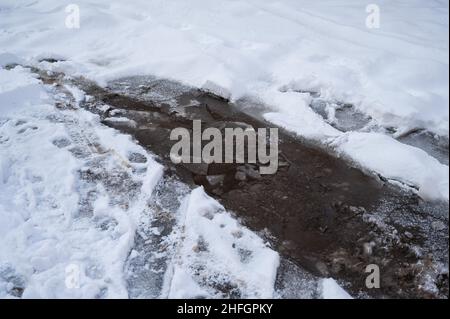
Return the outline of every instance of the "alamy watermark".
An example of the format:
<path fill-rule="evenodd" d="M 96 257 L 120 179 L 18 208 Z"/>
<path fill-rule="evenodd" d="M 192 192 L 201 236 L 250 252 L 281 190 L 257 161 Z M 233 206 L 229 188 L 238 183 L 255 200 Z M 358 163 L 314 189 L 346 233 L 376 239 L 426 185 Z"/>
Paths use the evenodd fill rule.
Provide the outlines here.
<path fill-rule="evenodd" d="M 65 282 L 66 288 L 71 289 L 79 289 L 80 287 L 80 283 L 81 273 L 80 266 L 76 264 L 69 264 L 65 269 Z"/>
<path fill-rule="evenodd" d="M 374 4 L 368 4 L 366 7 L 366 13 L 368 13 L 365 23 L 367 28 L 372 29 L 379 29 L 380 27 L 380 8 L 378 5 Z"/>
<path fill-rule="evenodd" d="M 374 264 L 370 264 L 366 266 L 365 272 L 370 274 L 366 277 L 365 283 L 367 288 L 370 289 L 376 288 L 380 288 L 380 270 L 378 265 Z"/>
<path fill-rule="evenodd" d="M 259 164 L 259 172 L 262 174 L 275 174 L 278 168 L 278 128 L 260 128 L 256 131 L 251 127 L 228 127 L 221 130 L 215 127 L 209 127 L 202 131 L 200 120 L 194 120 L 192 128 L 192 137 L 190 131 L 186 128 L 176 128 L 171 131 L 170 138 L 171 141 L 177 141 L 172 147 L 170 153 L 170 157 L 173 163 L 204 163 L 208 164 L 215 163 L 248 163 Z M 207 142 L 204 146 L 202 142 Z"/>
<path fill-rule="evenodd" d="M 79 5 L 75 4 L 70 4 L 65 7 L 65 13 L 67 14 L 65 20 L 65 24 L 66 28 L 71 29 L 80 29 L 80 9 Z M 380 29 L 380 8 L 378 4 L 370 3 L 365 8 L 366 13 L 368 14 L 365 21 L 365 24 L 368 29 Z"/>
<path fill-rule="evenodd" d="M 67 15 L 65 19 L 65 24 L 66 28 L 71 29 L 79 29 L 80 27 L 80 9 L 78 5 L 76 4 L 70 4 L 65 7 L 65 12 Z"/>

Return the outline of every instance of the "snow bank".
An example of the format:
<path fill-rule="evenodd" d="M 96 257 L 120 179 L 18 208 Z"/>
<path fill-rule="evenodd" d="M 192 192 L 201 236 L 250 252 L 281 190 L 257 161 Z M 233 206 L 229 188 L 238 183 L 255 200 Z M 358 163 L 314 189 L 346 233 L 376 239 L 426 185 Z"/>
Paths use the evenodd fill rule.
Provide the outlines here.
<path fill-rule="evenodd" d="M 311 97 L 308 91 L 319 92 L 323 98 L 351 103 L 359 110 L 370 116 L 379 125 L 398 128 L 401 132 L 418 127 L 448 137 L 449 115 L 449 87 L 448 2 L 419 0 L 377 1 L 380 11 L 380 28 L 366 28 L 366 4 L 358 0 L 333 1 L 283 0 L 189 1 L 134 0 L 132 6 L 121 1 L 80 0 L 76 2 L 80 10 L 80 29 L 65 28 L 65 2 L 50 0 L 30 2 L 26 0 L 3 0 L 0 9 L 0 63 L 5 64 L 20 60 L 34 63 L 43 58 L 53 57 L 66 60 L 50 64 L 49 68 L 71 74 L 84 75 L 101 83 L 121 76 L 147 74 L 179 80 L 233 100 L 247 96 L 256 96 L 273 109 L 264 118 L 302 136 L 322 141 L 343 136 L 309 108 Z M 367 168 L 421 188 L 423 197 L 449 199 L 441 194 L 449 187 L 441 180 L 448 177 L 448 168 L 440 167 L 420 152 L 378 135 L 350 135 L 339 150 Z M 369 146 L 362 148 L 364 137 L 365 143 L 392 150 L 398 157 L 376 154 L 370 160 L 367 155 L 355 153 L 373 150 Z M 430 187 L 436 181 L 439 189 L 429 194 Z M 417 176 L 406 168 L 421 169 Z M 76 93 L 77 100 L 84 98 Z"/>
<path fill-rule="evenodd" d="M 272 250 L 257 236 L 247 229 L 239 225 L 235 219 L 231 217 L 217 201 L 207 195 L 201 186 L 193 190 L 181 206 L 180 222 L 182 226 L 180 236 L 184 238 L 173 263 L 173 273 L 167 293 L 168 298 L 222 297 L 222 293 L 226 293 L 243 298 L 273 298 L 274 286 L 279 259 L 278 254 Z M 208 283 L 209 288 L 202 287 L 202 283 Z M 219 287 L 216 291 L 211 287 Z"/>
<path fill-rule="evenodd" d="M 344 289 L 339 286 L 339 285 L 334 279 L 330 278 L 325 278 L 327 279 L 322 279 L 319 284 L 321 289 L 321 294 L 323 299 L 353 299 Z"/>
<path fill-rule="evenodd" d="M 421 149 L 402 143 L 387 135 L 373 132 L 341 132 L 324 122 L 316 119 L 320 116 L 304 106 L 304 114 L 296 114 L 292 112 L 269 112 L 264 114 L 265 119 L 300 136 L 321 142 L 330 147 L 338 154 L 355 163 L 361 168 L 380 175 L 393 183 L 400 182 L 403 186 L 418 189 L 419 196 L 426 200 L 449 200 L 449 167 L 441 163 Z M 288 101 L 283 105 L 289 105 Z"/>
<path fill-rule="evenodd" d="M 3 0 L 0 9 L 0 47 L 24 58 L 64 57 L 69 61 L 57 63 L 67 69 L 99 79 L 111 78 L 125 75 L 150 74 L 178 79 L 199 87 L 212 82 L 222 92 L 229 92 L 234 99 L 247 95 L 261 96 L 265 92 L 288 85 L 294 89 L 320 91 L 323 95 L 355 104 L 383 124 L 401 127 L 422 127 L 448 137 L 448 2 L 417 0 L 377 1 L 380 11 L 380 28 L 366 28 L 366 3 L 356 0 L 340 1 L 338 5 L 334 0 L 311 1 L 305 0 L 262 1 L 257 0 L 217 1 L 196 0 L 192 1 L 175 0 L 170 2 L 135 0 L 131 6 L 120 1 L 104 1 L 80 0 L 76 2 L 80 9 L 80 29 L 67 29 L 64 24 L 67 14 L 64 7 L 70 2 L 47 0 L 31 2 L 26 0 Z"/>
<path fill-rule="evenodd" d="M 420 149 L 401 143 L 390 137 L 382 134 L 350 132 L 343 135 L 335 140 L 331 144 L 339 153 L 350 158 L 362 167 L 382 175 L 384 177 L 393 181 L 398 181 L 410 186 L 416 186 L 419 190 L 419 195 L 427 200 L 437 200 L 444 199 L 448 201 L 449 197 L 449 170 L 448 166 L 444 165 Z"/>

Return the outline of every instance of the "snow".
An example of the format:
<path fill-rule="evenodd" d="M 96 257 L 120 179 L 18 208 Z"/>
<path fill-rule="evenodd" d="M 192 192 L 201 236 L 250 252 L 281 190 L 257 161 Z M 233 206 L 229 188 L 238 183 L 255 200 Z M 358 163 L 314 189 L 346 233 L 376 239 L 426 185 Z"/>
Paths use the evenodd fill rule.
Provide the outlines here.
<path fill-rule="evenodd" d="M 420 149 L 398 142 L 394 136 L 378 131 L 339 131 L 309 107 L 315 91 L 325 100 L 351 103 L 358 110 L 371 117 L 373 126 L 396 129 L 400 133 L 419 127 L 448 138 L 449 112 L 448 2 L 435 0 L 379 0 L 380 29 L 366 28 L 366 3 L 356 0 L 333 1 L 277 0 L 190 1 L 134 0 L 133 5 L 116 0 L 103 1 L 79 0 L 80 28 L 70 29 L 65 26 L 66 7 L 71 1 L 41 0 L 2 0 L 0 6 L 0 222 L 0 297 L 11 297 L 14 289 L 24 289 L 23 297 L 127 297 L 127 291 L 123 276 L 123 266 L 133 245 L 136 222 L 147 208 L 145 204 L 164 174 L 161 166 L 129 137 L 102 126 L 96 116 L 80 109 L 56 111 L 49 89 L 25 68 L 2 69 L 11 64 L 45 65 L 47 69 L 85 77 L 103 83 L 123 76 L 150 75 L 174 79 L 234 101 L 254 96 L 266 106 L 262 111 L 264 118 L 301 136 L 321 143 L 366 170 L 381 175 L 390 181 L 413 187 L 423 199 L 448 201 L 449 168 Z M 171 234 L 178 249 L 167 276 L 166 297 L 220 296 L 220 292 L 201 284 L 202 275 L 194 271 L 200 262 L 209 266 L 203 277 L 213 280 L 214 274 L 221 273 L 220 283 L 232 282 L 246 297 L 271 297 L 278 257 L 260 238 L 238 224 L 234 218 L 199 188 L 188 195 L 180 209 L 178 234 Z M 108 181 L 92 183 L 80 179 L 80 172 L 114 179 L 116 175 L 127 176 L 125 186 L 140 184 L 129 199 L 108 186 Z M 131 151 L 146 155 L 145 174 L 135 173 L 128 157 Z M 324 296 L 346 296 L 331 278 L 322 281 Z M 67 270 L 80 269 L 79 289 L 69 289 L 65 283 Z M 82 207 L 84 182 L 98 197 L 87 207 Z M 87 98 L 77 87 L 66 86 L 76 105 Z M 197 252 L 199 237 L 209 248 Z M 83 209 L 91 210 L 92 218 L 80 215 Z M 39 62 L 46 58 L 58 59 L 55 63 Z M 99 226 L 100 221 L 107 222 L 106 231 Z"/>
<path fill-rule="evenodd" d="M 449 170 L 448 166 L 442 164 L 422 150 L 399 142 L 383 134 L 351 132 L 345 134 L 334 140 L 332 144 L 337 150 L 341 154 L 350 158 L 362 167 L 377 173 L 388 179 L 401 182 L 409 185 L 416 186 L 419 190 L 419 195 L 423 198 L 429 200 L 449 199 Z"/>
<path fill-rule="evenodd" d="M 111 122 L 120 123 L 125 124 L 125 125 L 130 127 L 135 128 L 137 127 L 137 123 L 134 121 L 124 117 L 108 117 L 107 119 L 106 117 L 104 121 Z"/>
<path fill-rule="evenodd" d="M 75 100 L 76 105 L 78 106 L 81 101 L 85 100 L 85 94 L 78 88 L 74 86 L 69 85 L 65 85 L 66 89 L 71 93 Z"/>
<path fill-rule="evenodd" d="M 267 120 L 299 135 L 314 140 L 322 140 L 331 137 L 339 136 L 340 132 L 322 120 L 322 118 L 309 107 L 309 94 L 303 94 L 303 95 L 293 92 L 288 92 L 284 93 L 278 92 L 272 92 L 272 98 L 269 98 L 274 102 L 279 103 L 279 111 L 275 112 L 268 112 L 264 114 L 264 118 Z"/>
<path fill-rule="evenodd" d="M 241 298 L 272 298 L 274 285 L 279 261 L 278 254 L 268 247 L 262 240 L 249 230 L 239 225 L 236 221 L 218 202 L 207 195 L 201 186 L 193 190 L 184 201 L 180 208 L 181 228 L 179 236 L 184 238 L 175 257 L 173 275 L 167 295 L 171 298 L 221 297 L 220 293 L 199 288 L 198 283 L 211 282 L 220 287 L 230 285 L 230 289 L 239 290 Z"/>
<path fill-rule="evenodd" d="M 2 94 L 2 98 L 0 106 L 1 114 L 5 115 L 12 111 L 24 108 L 33 103 L 33 101 L 38 100 L 45 97 L 45 93 L 40 86 L 38 80 L 31 76 L 24 69 L 19 67 L 14 73 L 0 68 L 0 94 Z"/>
<path fill-rule="evenodd" d="M 185 1 L 135 0 L 131 6 L 120 1 L 103 1 L 81 0 L 76 3 L 80 9 L 80 28 L 72 29 L 65 27 L 67 1 L 44 0 L 40 1 L 4 0 L 0 7 L 0 61 L 3 65 L 20 61 L 33 64 L 44 58 L 53 57 L 61 61 L 51 64 L 45 62 L 51 69 L 75 75 L 82 75 L 101 83 L 127 75 L 151 75 L 175 79 L 235 101 L 243 97 L 258 97 L 268 108 L 264 118 L 304 137 L 328 144 L 328 138 L 341 138 L 341 132 L 333 128 L 309 107 L 312 91 L 329 100 L 350 103 L 370 117 L 374 125 L 396 128 L 398 133 L 419 127 L 448 138 L 449 115 L 448 78 L 448 2 L 419 0 L 377 1 L 380 11 L 380 28 L 366 28 L 366 4 L 358 0 L 333 1 L 325 0 L 315 2 L 303 0 L 263 1 L 251 0 Z M 426 169 L 428 161 L 419 151 L 406 151 L 402 145 L 374 133 L 347 139 L 345 154 L 361 165 L 372 164 L 367 168 L 381 174 L 389 170 L 385 167 L 403 162 L 405 167 L 426 168 L 415 178 L 411 180 L 411 171 L 399 176 L 406 169 L 389 171 L 388 176 L 422 189 L 423 197 L 448 200 L 442 193 L 446 186 L 441 179 L 449 177 L 434 174 L 445 171 L 445 167 Z M 361 154 L 354 154 L 359 147 L 348 144 L 366 137 L 366 143 L 377 142 L 373 147 L 378 149 L 397 147 L 396 154 L 414 156 L 392 160 L 390 156 L 377 156 L 378 162 L 361 160 Z M 440 186 L 436 193 L 424 186 L 437 180 Z M 78 102 L 83 96 L 74 94 Z"/>
<path fill-rule="evenodd" d="M 211 93 L 217 96 L 221 97 L 225 99 L 230 99 L 231 97 L 231 93 L 226 89 L 209 80 L 207 80 L 203 85 L 201 88 L 203 91 Z"/>
<path fill-rule="evenodd" d="M 0 53 L 0 67 L 2 68 L 8 65 L 17 64 L 23 64 L 24 62 L 24 60 L 19 58 L 18 56 L 10 53 Z"/>
<path fill-rule="evenodd" d="M 318 121 L 319 116 L 304 105 L 304 113 L 300 115 L 292 112 L 269 112 L 264 114 L 264 118 L 298 135 L 315 140 L 322 140 L 324 144 L 332 149 L 337 155 L 348 159 L 362 169 L 382 176 L 396 185 L 402 185 L 409 189 L 417 189 L 419 196 L 426 200 L 449 200 L 449 167 L 441 163 L 436 159 L 421 149 L 404 144 L 385 134 L 373 132 L 358 132 L 354 131 L 343 133 L 324 122 Z"/>
<path fill-rule="evenodd" d="M 85 186 L 79 178 L 79 173 L 93 162 L 75 157 L 67 148 L 81 142 L 74 139 L 74 131 L 83 132 L 85 140 L 95 141 L 89 134 L 102 133 L 98 147 L 108 147 L 104 140 L 119 140 L 114 130 L 99 126 L 99 120 L 85 111 L 56 111 L 44 87 L 28 72 L 19 66 L 10 71 L 0 70 L 10 79 L 15 79 L 7 86 L 1 85 L 0 103 L 2 107 L 0 133 L 0 157 L 1 161 L 0 206 L 0 297 L 12 297 L 11 288 L 23 289 L 23 298 L 90 298 L 97 297 L 120 298 L 127 297 L 127 291 L 123 276 L 123 266 L 134 240 L 134 215 L 139 214 L 142 203 L 152 192 L 151 188 L 141 193 L 135 203 L 126 211 L 114 202 L 101 184 L 94 185 L 97 198 L 93 203 L 91 219 L 82 215 L 83 208 L 81 188 Z M 120 144 L 114 146 L 115 151 L 104 154 L 91 154 L 92 160 L 103 155 L 115 170 L 114 154 L 143 150 L 124 136 Z M 148 171 L 162 171 L 161 166 L 148 156 Z M 109 228 L 102 230 L 98 222 L 107 220 L 112 223 Z M 71 146 L 57 145 L 55 141 L 63 139 L 70 141 Z M 69 281 L 71 274 L 75 276 L 74 288 Z M 149 178 L 159 178 L 153 173 Z M 94 133 L 89 129 L 95 126 Z M 141 177 L 143 181 L 150 176 Z"/>
<path fill-rule="evenodd" d="M 257 84 L 267 84 L 271 87 L 293 83 L 322 88 L 343 97 L 349 96 L 366 107 L 378 112 L 380 106 L 396 116 L 414 117 L 413 113 L 434 107 L 438 113 L 429 112 L 430 121 L 441 122 L 440 115 L 448 115 L 447 111 L 442 109 L 448 101 L 446 70 L 444 66 L 448 64 L 448 42 L 446 38 L 447 8 L 437 1 L 391 2 L 379 1 L 382 23 L 380 29 L 367 29 L 364 24 L 366 16 L 365 4 L 347 0 L 338 5 L 329 0 L 311 4 L 306 1 L 261 2 L 255 1 L 241 1 L 210 3 L 203 1 L 190 2 L 176 1 L 163 5 L 158 1 L 135 1 L 133 7 L 114 2 L 99 4 L 89 1 L 80 1 L 81 28 L 77 30 L 63 30 L 55 23 L 64 17 L 57 11 L 50 15 L 38 15 L 39 8 L 62 8 L 60 2 L 42 1 L 24 10 L 28 15 L 39 18 L 35 25 L 48 27 L 47 33 L 57 42 L 51 46 L 55 54 L 78 58 L 82 61 L 98 59 L 105 53 L 104 61 L 110 61 L 106 72 L 126 72 L 143 67 L 142 71 L 165 76 L 176 77 L 199 86 L 209 81 L 235 92 L 241 93 Z M 21 42 L 21 49 L 42 36 L 38 34 L 27 41 L 21 37 L 12 43 Z M 69 35 L 76 32 L 76 41 L 67 41 L 58 35 Z M 36 55 L 50 50 L 39 46 L 32 48 Z M 98 35 L 102 36 L 99 44 L 92 48 L 88 47 Z M 86 34 L 94 27 L 99 29 L 95 35 Z M 152 27 L 151 32 L 140 32 L 146 27 Z M 375 102 L 381 105 L 371 106 Z"/>
<path fill-rule="evenodd" d="M 379 30 L 366 28 L 366 4 L 356 0 L 335 1 L 323 0 L 319 2 L 286 0 L 282 1 L 263 1 L 251 0 L 210 2 L 205 0 L 164 2 L 158 1 L 134 1 L 132 7 L 117 1 L 78 1 L 81 20 L 79 29 L 69 29 L 64 27 L 66 1 L 28 1 L 4 0 L 2 4 L 0 29 L 4 30 L 0 38 L 0 45 L 4 49 L 28 58 L 42 58 L 46 52 L 50 56 L 68 58 L 68 63 L 60 62 L 96 78 L 109 78 L 124 75 L 147 74 L 175 78 L 200 87 L 204 85 L 225 88 L 236 99 L 246 94 L 255 95 L 287 85 L 304 89 L 320 90 L 325 95 L 354 103 L 384 124 L 400 126 L 422 126 L 443 135 L 448 135 L 448 4 L 437 1 L 410 0 L 406 1 L 377 1 L 381 13 Z"/>
<path fill-rule="evenodd" d="M 352 297 L 342 288 L 339 285 L 333 278 L 325 278 L 320 281 L 321 293 L 323 299 L 352 299 Z"/>
<path fill-rule="evenodd" d="M 84 96 L 83 92 L 65 87 L 69 94 L 63 100 L 74 102 L 70 108 L 58 109 L 54 99 L 62 96 L 51 86 L 44 86 L 28 69 L 18 66 L 10 70 L 1 70 L 0 93 L 0 275 L 0 298 L 126 298 L 130 295 L 125 264 L 138 258 L 140 253 L 135 250 L 135 236 L 141 222 L 155 215 L 150 204 L 159 183 L 164 177 L 163 167 L 129 136 L 102 125 L 97 115 L 77 107 L 79 100 L 73 95 Z M 273 296 L 279 257 L 262 239 L 241 225 L 215 200 L 206 195 L 201 187 L 187 192 L 176 215 L 177 225 L 165 240 L 166 246 L 163 251 L 146 251 L 151 260 L 169 256 L 163 291 L 158 295 L 169 298 L 190 298 L 198 296 L 221 297 L 226 291 L 218 290 L 216 286 L 228 287 L 245 298 L 268 298 Z M 136 163 L 129 160 L 131 153 L 144 155 L 145 161 Z M 157 229 L 149 228 L 145 230 L 158 234 Z"/>

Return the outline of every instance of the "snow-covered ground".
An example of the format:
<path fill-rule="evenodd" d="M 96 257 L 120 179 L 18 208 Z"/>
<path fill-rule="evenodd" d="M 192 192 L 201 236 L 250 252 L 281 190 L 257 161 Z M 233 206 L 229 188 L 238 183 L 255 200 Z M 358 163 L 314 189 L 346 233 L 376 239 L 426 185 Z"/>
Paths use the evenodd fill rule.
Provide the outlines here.
<path fill-rule="evenodd" d="M 149 156 L 145 174 L 141 176 L 130 175 L 120 180 L 116 180 L 131 170 L 125 158 L 129 152 L 142 152 L 142 149 L 125 136 L 118 136 L 113 130 L 99 126 L 93 115 L 80 109 L 58 110 L 52 97 L 44 86 L 28 70 L 18 67 L 9 71 L 1 69 L 0 86 L 0 226 L 0 297 L 21 296 L 28 298 L 127 297 L 123 273 L 123 266 L 134 240 L 134 219 L 145 207 L 145 201 L 162 172 L 162 167 Z M 128 192 L 121 195 L 113 193 L 105 183 L 95 183 L 86 178 L 89 173 L 93 175 L 103 168 L 110 172 L 110 183 L 124 183 L 126 187 L 142 185 L 142 189 Z"/>
<path fill-rule="evenodd" d="M 371 13 L 366 11 L 368 3 L 357 0 L 334 1 L 330 0 L 312 1 L 285 0 L 281 1 L 236 0 L 230 1 L 183 0 L 165 1 L 134 0 L 132 4 L 119 1 L 2 0 L 0 4 L 0 52 L 14 53 L 22 59 L 31 61 L 49 57 L 66 59 L 55 66 L 66 73 L 83 75 L 100 82 L 128 75 L 149 74 L 176 79 L 192 85 L 214 90 L 234 100 L 247 96 L 257 97 L 270 108 L 267 119 L 303 136 L 328 144 L 364 168 L 415 188 L 428 199 L 448 199 L 448 166 L 436 162 L 431 154 L 425 154 L 415 147 L 405 146 L 383 130 L 368 134 L 344 133 L 333 128 L 309 107 L 312 91 L 329 100 L 353 104 L 358 110 L 371 117 L 373 126 L 395 129 L 397 135 L 415 128 L 423 128 L 448 140 L 448 77 L 448 1 L 417 0 L 377 1 L 379 12 L 379 28 L 368 28 L 365 21 Z M 71 3 L 78 5 L 80 17 L 80 28 L 67 28 L 65 22 L 71 11 L 66 6 Z M 378 156 L 365 160 L 364 152 Z"/>
<path fill-rule="evenodd" d="M 153 212 L 149 205 L 153 191 L 163 175 L 163 167 L 130 138 L 100 124 L 97 116 L 77 107 L 76 99 L 41 83 L 28 70 L 19 66 L 11 70 L 0 69 L 0 297 L 21 296 L 27 298 L 92 298 L 96 297 L 121 298 L 128 296 L 125 267 L 126 260 L 135 258 L 134 241 L 136 231 L 142 218 L 152 218 Z M 164 251 L 169 263 L 161 296 L 174 297 L 215 296 L 214 290 L 207 285 L 225 283 L 235 284 L 244 297 L 272 297 L 279 256 L 257 236 L 241 226 L 213 199 L 207 196 L 201 187 L 187 192 L 176 215 L 177 226 L 167 239 L 172 248 Z M 200 278 L 192 279 L 200 265 L 202 269 Z M 153 259 L 162 252 L 150 252 Z M 57 102 L 67 103 L 65 107 L 56 106 Z"/>
<path fill-rule="evenodd" d="M 171 182 L 164 189 L 164 169 L 151 155 L 129 137 L 101 124 L 97 116 L 78 107 L 79 101 L 86 98 L 82 92 L 72 87 L 57 88 L 41 83 L 29 69 L 18 66 L 10 70 L 0 69 L 0 298 L 120 298 L 144 296 L 180 298 L 238 296 L 244 298 L 270 298 L 275 296 L 274 287 L 280 257 L 258 236 L 239 224 L 217 201 L 206 195 L 202 187 L 191 190 L 185 185 Z M 317 292 L 324 298 L 350 297 L 332 278 L 321 280 Z M 159 236 L 160 246 L 144 249 L 135 243 L 136 236 L 143 238 L 148 245 Z M 161 229 L 166 229 L 165 218 L 176 220 L 169 234 L 161 235 Z M 154 277 L 141 276 L 146 272 L 160 273 L 161 284 Z M 174 205 L 173 216 L 162 217 L 162 211 L 170 212 L 169 206 Z M 151 227 L 156 221 L 161 227 Z M 139 257 L 145 261 L 139 264 Z"/>
<path fill-rule="evenodd" d="M 396 183 L 411 186 L 425 199 L 448 200 L 449 168 L 424 150 L 400 142 L 395 137 L 418 127 L 448 140 L 448 75 L 448 2 L 419 0 L 377 1 L 380 11 L 380 28 L 370 29 L 366 27 L 366 3 L 358 0 L 331 1 L 273 0 L 162 1 L 136 0 L 132 3 L 119 1 L 0 0 L 0 293 L 0 297 L 128 297 L 126 264 L 139 253 L 132 249 L 141 220 L 156 214 L 148 204 L 154 197 L 152 192 L 164 177 L 163 168 L 147 152 L 128 137 L 101 125 L 94 115 L 75 106 L 86 97 L 78 89 L 68 87 L 72 107 L 56 107 L 69 98 L 41 83 L 26 69 L 19 66 L 11 70 L 1 68 L 10 63 L 35 64 L 43 58 L 60 59 L 48 67 L 72 75 L 81 75 L 101 83 L 128 75 L 151 75 L 170 78 L 213 91 L 234 101 L 250 96 L 265 105 L 261 111 L 266 119 L 304 137 L 321 143 L 365 169 Z M 160 297 L 221 296 L 213 287 L 198 284 L 213 279 L 230 283 L 246 297 L 272 297 L 279 256 L 255 234 L 239 225 L 234 218 L 200 188 L 183 194 L 174 217 L 178 223 L 167 239 L 171 248 L 165 255 L 168 264 Z M 326 101 L 349 103 L 372 120 L 364 129 L 343 132 L 309 107 L 316 94 Z M 330 279 L 321 282 L 322 297 L 349 297 Z M 80 11 L 80 28 L 68 28 L 65 22 L 70 13 L 65 6 L 75 3 Z M 142 154 L 144 163 L 130 161 L 130 154 Z M 198 271 L 199 262 L 207 268 L 202 272 Z"/>

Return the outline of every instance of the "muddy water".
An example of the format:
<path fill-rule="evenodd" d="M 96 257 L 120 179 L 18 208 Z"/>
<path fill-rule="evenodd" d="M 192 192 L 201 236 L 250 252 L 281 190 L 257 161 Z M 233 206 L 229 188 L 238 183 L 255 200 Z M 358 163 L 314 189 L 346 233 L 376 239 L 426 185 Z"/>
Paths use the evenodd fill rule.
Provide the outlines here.
<path fill-rule="evenodd" d="M 132 77 L 111 82 L 106 89 L 84 79 L 71 79 L 71 84 L 79 87 L 92 97 L 82 104 L 87 109 L 100 115 L 105 124 L 130 134 L 141 144 L 159 156 L 159 160 L 188 184 L 203 185 L 208 193 L 218 199 L 227 209 L 235 212 L 245 225 L 266 237 L 285 258 L 313 275 L 340 279 L 347 284 L 346 288 L 355 295 L 378 297 L 448 297 L 448 204 L 426 204 L 414 195 L 403 192 L 372 176 L 367 175 L 316 146 L 301 141 L 280 130 L 279 156 L 280 168 L 275 175 L 259 175 L 257 165 L 217 164 L 206 165 L 190 164 L 173 165 L 168 156 L 173 142 L 169 138 L 171 129 L 178 127 L 192 128 L 192 119 L 201 119 L 203 127 L 210 126 L 247 124 L 256 128 L 272 126 L 262 120 L 242 112 L 240 106 L 233 104 L 204 92 L 174 82 L 148 77 Z M 378 264 L 381 272 L 381 289 L 367 289 L 365 285 L 365 267 L 370 264 Z M 40 74 L 44 82 L 62 84 L 67 80 L 61 75 Z M 436 289 L 423 289 L 428 279 Z M 238 179 L 236 172 L 243 172 Z"/>

